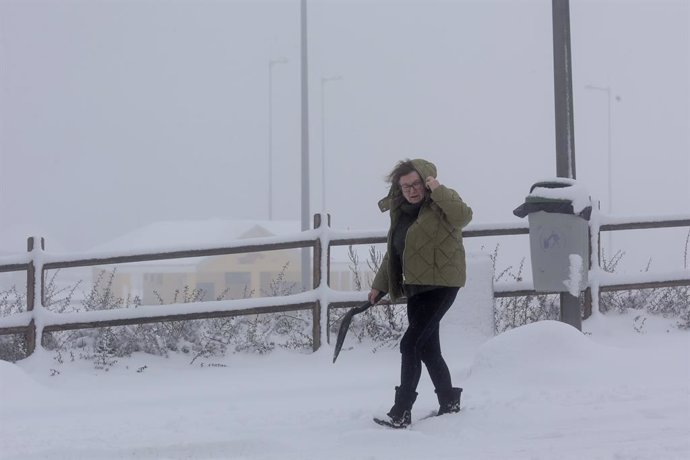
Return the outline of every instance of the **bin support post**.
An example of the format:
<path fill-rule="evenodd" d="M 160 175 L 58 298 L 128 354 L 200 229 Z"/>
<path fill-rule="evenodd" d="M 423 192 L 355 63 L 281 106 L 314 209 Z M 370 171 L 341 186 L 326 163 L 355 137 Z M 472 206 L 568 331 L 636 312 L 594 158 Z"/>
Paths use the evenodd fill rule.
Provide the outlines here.
<path fill-rule="evenodd" d="M 560 295 L 560 318 L 562 322 L 569 324 L 581 331 L 582 329 L 582 324 L 580 304 L 580 298 L 572 295 L 568 292 L 562 292 Z"/>
<path fill-rule="evenodd" d="M 571 45 L 570 32 L 570 23 L 569 0 L 552 0 L 553 46 L 555 121 L 556 153 L 557 176 L 576 179 L 574 135 L 574 117 L 572 83 Z"/>

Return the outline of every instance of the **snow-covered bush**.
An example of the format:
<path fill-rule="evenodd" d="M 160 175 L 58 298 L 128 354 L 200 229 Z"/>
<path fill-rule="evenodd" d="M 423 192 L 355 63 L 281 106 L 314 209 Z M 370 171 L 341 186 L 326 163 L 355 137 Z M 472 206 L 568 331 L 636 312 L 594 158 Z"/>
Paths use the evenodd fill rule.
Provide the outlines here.
<path fill-rule="evenodd" d="M 529 296 L 496 298 L 494 308 L 494 316 L 495 332 L 500 333 L 513 328 L 543 320 L 558 320 L 560 312 L 559 296 L 546 294 L 528 295 Z M 505 281 L 522 281 L 525 262 L 524 257 L 521 261 L 519 266 L 515 268 L 511 265 L 498 272 L 497 267 L 500 245 L 497 244 L 490 255 L 494 268 L 494 283 Z"/>
<path fill-rule="evenodd" d="M 674 287 L 620 291 L 608 291 L 600 293 L 599 308 L 601 312 L 624 312 L 630 309 L 643 311 L 650 314 L 658 314 L 668 317 L 678 318 L 677 327 L 690 330 L 690 286 Z M 537 294 L 529 296 L 501 298 L 495 300 L 495 321 L 497 333 L 537 321 L 560 318 L 560 300 L 558 295 Z M 521 281 L 525 262 L 524 258 L 516 270 L 512 265 L 500 271 L 496 270 L 499 246 L 498 244 L 490 256 L 494 264 L 494 282 L 509 280 L 514 281 Z M 610 257 L 602 253 L 602 269 L 607 272 L 614 273 L 625 256 L 625 252 L 618 251 Z M 687 260 L 688 245 L 686 244 L 685 270 L 687 268 Z M 649 271 L 651 260 L 643 270 Z M 580 304 L 585 305 L 582 297 Z"/>
<path fill-rule="evenodd" d="M 14 362 L 15 361 L 25 358 L 27 355 L 26 341 L 22 334 L 14 334 L 10 335 L 0 335 L 0 359 Z M 0 291 L 0 316 L 5 316 L 24 311 L 26 308 L 26 295 L 19 292 L 14 285 L 5 291 Z"/>
<path fill-rule="evenodd" d="M 621 313 L 629 309 L 641 310 L 651 314 L 656 314 L 671 317 L 678 318 L 677 327 L 684 329 L 690 329 L 690 286 L 685 286 L 672 287 L 621 291 L 610 291 L 601 293 L 600 300 L 600 311 L 605 312 L 612 311 Z M 602 256 L 602 269 L 610 273 L 614 273 L 616 268 L 625 255 L 624 251 L 618 251 L 609 260 L 604 252 Z M 690 236 L 690 231 L 686 240 L 684 258 L 684 269 L 688 269 L 688 243 Z M 648 272 L 652 263 L 651 258 L 642 271 Z"/>
<path fill-rule="evenodd" d="M 268 353 L 276 347 L 311 350 L 313 340 L 311 336 L 311 312 L 296 312 L 291 314 L 269 314 L 187 321 L 174 321 L 57 332 L 45 334 L 44 345 L 47 349 L 56 351 L 77 350 L 80 358 L 93 361 L 95 367 L 106 370 L 121 358 L 138 351 L 167 357 L 170 352 L 189 354 L 193 363 L 197 358 L 217 356 L 232 352 Z M 71 298 L 75 288 L 68 291 L 66 296 L 60 296 L 58 292 L 46 289 L 55 295 L 47 296 L 47 307 L 58 312 L 103 310 L 117 308 L 135 308 L 141 305 L 140 298 L 124 299 L 114 294 L 112 287 L 116 268 L 109 272 L 101 272 L 79 308 L 72 305 Z M 184 286 L 174 292 L 171 299 L 165 299 L 158 292 L 154 292 L 160 304 L 200 302 L 206 300 L 204 290 Z M 286 281 L 286 263 L 264 294 L 268 296 L 281 296 L 295 293 L 298 285 Z M 222 300 L 227 297 L 227 290 L 213 300 Z M 252 297 L 253 291 L 245 290 L 244 298 Z"/>

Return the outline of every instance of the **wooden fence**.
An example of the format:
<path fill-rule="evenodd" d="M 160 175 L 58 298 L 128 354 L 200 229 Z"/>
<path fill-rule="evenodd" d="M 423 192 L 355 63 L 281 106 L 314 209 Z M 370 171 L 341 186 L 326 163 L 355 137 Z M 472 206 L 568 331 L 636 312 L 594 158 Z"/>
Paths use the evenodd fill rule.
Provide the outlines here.
<path fill-rule="evenodd" d="M 0 335 L 22 334 L 26 337 L 28 353 L 35 351 L 37 337 L 47 332 L 171 321 L 180 321 L 306 310 L 311 310 L 313 323 L 313 350 L 319 349 L 328 329 L 330 309 L 353 306 L 362 302 L 363 294 L 353 293 L 352 299 L 331 302 L 323 298 L 322 281 L 328 286 L 330 275 L 330 249 L 334 246 L 343 246 L 386 243 L 385 231 L 375 235 L 354 231 L 330 230 L 330 215 L 327 222 L 322 222 L 322 215 L 314 215 L 314 229 L 303 232 L 294 238 L 283 238 L 283 242 L 272 238 L 256 239 L 223 247 L 198 249 L 193 248 L 166 252 L 155 252 L 124 255 L 110 254 L 103 256 L 54 259 L 45 250 L 44 240 L 36 241 L 33 237 L 28 239 L 28 252 L 25 256 L 0 259 L 0 272 L 27 271 L 26 312 L 0 318 Z M 309 248 L 313 250 L 313 290 L 303 293 L 279 298 L 271 297 L 258 299 L 205 302 L 192 312 L 180 304 L 137 308 L 137 316 L 128 308 L 110 310 L 107 319 L 98 312 L 85 312 L 65 314 L 45 314 L 46 271 L 64 268 L 96 266 L 149 261 L 237 254 L 296 248 Z M 641 289 L 690 285 L 690 271 L 684 271 L 681 276 L 663 277 L 632 283 L 603 282 L 586 290 L 585 299 L 591 309 L 592 297 L 606 291 Z M 599 228 L 589 228 L 600 238 L 601 231 L 682 227 L 690 227 L 690 217 L 620 221 L 602 224 Z M 462 232 L 464 238 L 518 235 L 530 233 L 526 223 L 490 226 L 471 225 Z M 539 294 L 530 287 L 518 288 L 496 284 L 494 288 L 494 297 L 526 296 Z"/>

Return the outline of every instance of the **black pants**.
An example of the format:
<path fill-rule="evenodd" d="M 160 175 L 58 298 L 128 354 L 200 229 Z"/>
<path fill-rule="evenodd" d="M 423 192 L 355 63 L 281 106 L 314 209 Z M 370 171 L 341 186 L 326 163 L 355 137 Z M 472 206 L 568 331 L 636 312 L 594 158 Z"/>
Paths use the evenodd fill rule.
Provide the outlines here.
<path fill-rule="evenodd" d="M 409 325 L 400 343 L 401 359 L 401 389 L 415 392 L 421 376 L 423 362 L 426 367 L 436 390 L 449 390 L 452 386 L 450 372 L 441 353 L 439 327 L 441 319 L 452 305 L 460 288 L 454 287 L 442 287 L 411 296 L 408 300 L 407 311 Z"/>

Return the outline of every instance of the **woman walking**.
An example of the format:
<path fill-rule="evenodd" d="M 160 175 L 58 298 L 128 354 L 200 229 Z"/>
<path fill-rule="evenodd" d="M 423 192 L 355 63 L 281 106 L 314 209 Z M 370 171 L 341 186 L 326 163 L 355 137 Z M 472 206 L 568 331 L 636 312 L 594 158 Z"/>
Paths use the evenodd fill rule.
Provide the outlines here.
<path fill-rule="evenodd" d="M 387 250 L 369 293 L 369 299 L 373 304 L 380 293 L 388 293 L 392 302 L 406 295 L 408 327 L 400 343 L 401 359 L 400 385 L 395 388 L 394 405 L 385 417 L 374 418 L 377 423 L 396 428 L 406 428 L 411 422 L 411 409 L 417 397 L 416 391 L 424 363 L 432 380 L 439 403 L 438 415 L 460 411 L 461 388 L 452 387 L 450 372 L 441 353 L 439 331 L 440 321 L 453 303 L 460 288 L 465 284 L 466 276 L 465 257 L 461 229 L 469 223 L 472 217 L 472 210 L 460 197 L 457 192 L 439 183 L 435 165 L 422 159 L 400 161 L 386 178 L 391 184 L 389 194 L 378 203 L 382 212 L 390 211 L 391 222 L 387 240 Z"/>

